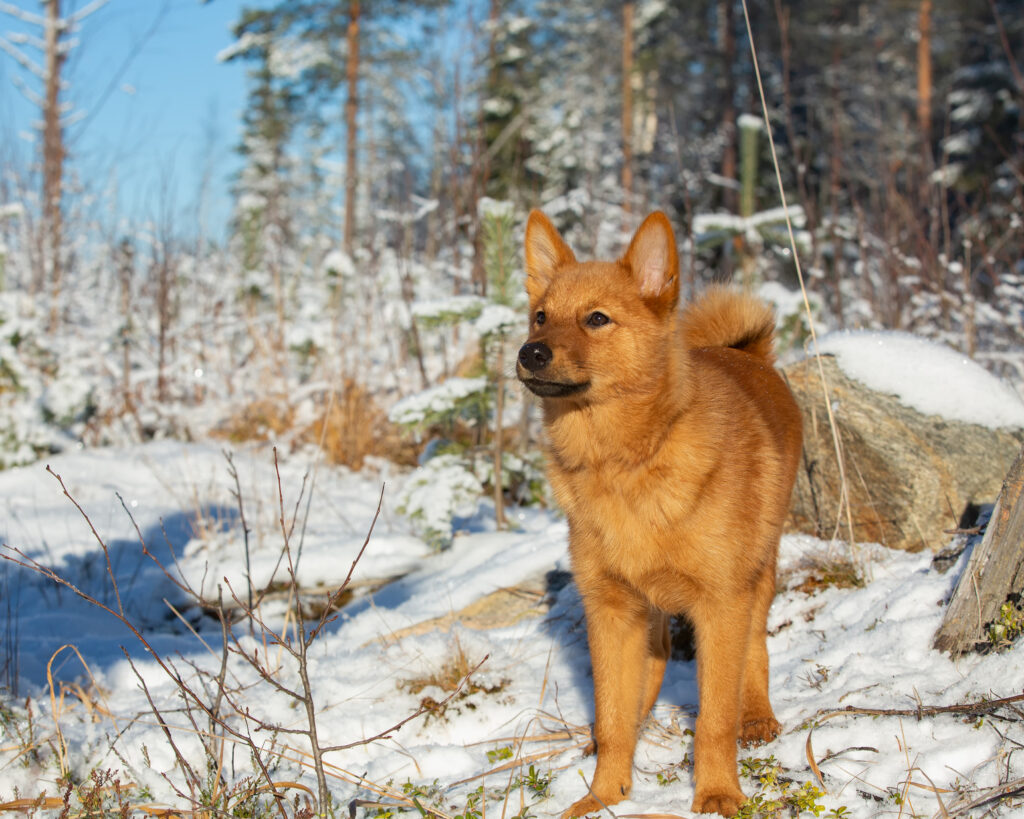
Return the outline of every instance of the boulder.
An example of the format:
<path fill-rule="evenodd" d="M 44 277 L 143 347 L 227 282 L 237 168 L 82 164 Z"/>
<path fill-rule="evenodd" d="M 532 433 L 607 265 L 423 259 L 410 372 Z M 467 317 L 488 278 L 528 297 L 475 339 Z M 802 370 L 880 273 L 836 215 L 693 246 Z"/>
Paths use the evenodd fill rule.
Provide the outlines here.
<path fill-rule="evenodd" d="M 901 550 L 941 549 L 949 540 L 948 530 L 974 523 L 964 512 L 996 501 L 1004 478 L 1024 440 L 1024 429 L 996 429 L 922 413 L 900 402 L 897 397 L 875 391 L 845 374 L 832 355 L 823 355 L 822 363 L 842 447 L 855 541 L 875 542 Z M 839 505 L 841 481 L 817 361 L 811 357 L 783 367 L 783 374 L 792 389 L 804 417 L 804 450 L 786 531 L 808 533 L 825 539 L 849 537 L 846 515 Z"/>

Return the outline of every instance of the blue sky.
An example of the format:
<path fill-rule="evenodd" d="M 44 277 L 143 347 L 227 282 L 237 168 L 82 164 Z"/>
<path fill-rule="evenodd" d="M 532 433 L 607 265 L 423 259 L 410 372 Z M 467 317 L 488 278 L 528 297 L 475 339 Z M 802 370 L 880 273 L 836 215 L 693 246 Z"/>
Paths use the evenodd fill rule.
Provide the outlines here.
<path fill-rule="evenodd" d="M 230 214 L 229 183 L 239 164 L 233 150 L 239 137 L 240 113 L 245 101 L 245 65 L 217 62 L 217 54 L 233 41 L 230 30 L 243 6 L 267 5 L 259 0 L 139 0 L 112 0 L 83 23 L 79 45 L 69 61 L 67 99 L 84 119 L 68 126 L 72 168 L 93 188 L 117 189 L 117 212 L 121 218 L 138 223 L 158 216 L 161 202 L 172 202 L 178 232 L 194 235 L 201 221 L 215 237 L 222 237 Z M 27 76 L 6 53 L 0 52 L 0 148 L 6 162 L 14 152 L 16 162 L 26 163 L 34 156 L 28 137 L 39 114 L 16 88 L 17 78 Z M 0 37 L 26 27 L 0 10 Z M 6 0 L 10 4 L 37 14 L 43 8 L 39 0 Z M 199 192 L 204 176 L 210 180 L 206 209 L 199 209 Z M 88 0 L 64 0 L 65 10 L 85 8 Z"/>

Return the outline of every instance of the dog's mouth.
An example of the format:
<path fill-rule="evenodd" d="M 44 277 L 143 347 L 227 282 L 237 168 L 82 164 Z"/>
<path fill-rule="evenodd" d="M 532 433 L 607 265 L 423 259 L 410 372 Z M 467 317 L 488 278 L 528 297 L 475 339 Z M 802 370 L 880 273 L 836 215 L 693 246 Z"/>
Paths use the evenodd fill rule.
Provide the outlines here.
<path fill-rule="evenodd" d="M 524 386 L 536 395 L 543 397 L 566 397 L 578 394 L 589 388 L 591 382 L 561 382 L 551 381 L 534 377 L 520 378 Z"/>

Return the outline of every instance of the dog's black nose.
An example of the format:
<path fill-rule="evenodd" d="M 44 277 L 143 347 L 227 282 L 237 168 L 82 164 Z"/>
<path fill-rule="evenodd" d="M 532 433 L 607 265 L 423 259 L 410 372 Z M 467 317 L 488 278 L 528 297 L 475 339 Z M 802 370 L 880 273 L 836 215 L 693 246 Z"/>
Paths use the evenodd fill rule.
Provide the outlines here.
<path fill-rule="evenodd" d="M 519 352 L 518 359 L 520 364 L 527 370 L 531 372 L 535 372 L 544 368 L 550 363 L 552 357 L 552 353 L 549 347 L 542 342 L 531 342 L 523 345 Z"/>

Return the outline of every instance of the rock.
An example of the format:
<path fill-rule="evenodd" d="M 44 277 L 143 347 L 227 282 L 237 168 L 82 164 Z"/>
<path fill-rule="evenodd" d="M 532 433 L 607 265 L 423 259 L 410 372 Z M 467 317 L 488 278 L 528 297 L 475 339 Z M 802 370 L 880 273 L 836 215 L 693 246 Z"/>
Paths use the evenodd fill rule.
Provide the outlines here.
<path fill-rule="evenodd" d="M 1024 440 L 1024 430 L 995 429 L 925 414 L 904 405 L 894 396 L 874 391 L 844 374 L 831 355 L 821 356 L 846 465 L 845 471 L 856 542 L 878 542 L 891 548 L 914 551 L 922 549 L 939 550 L 950 538 L 944 531 L 958 527 L 967 508 L 996 501 L 1004 478 Z M 804 451 L 786 531 L 806 533 L 825 538 L 849 538 L 845 512 L 840 512 L 840 477 L 816 358 L 811 357 L 782 368 L 804 416 Z"/>

